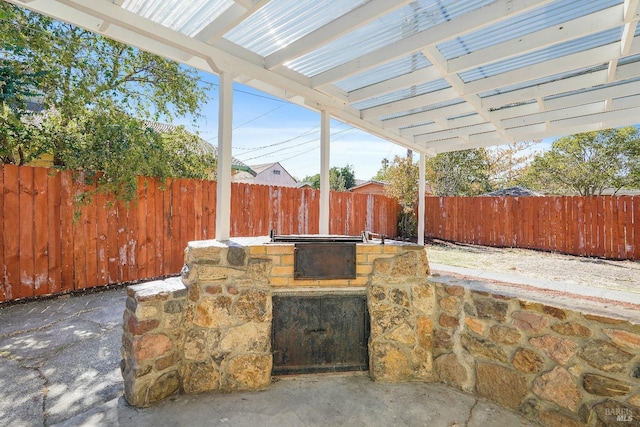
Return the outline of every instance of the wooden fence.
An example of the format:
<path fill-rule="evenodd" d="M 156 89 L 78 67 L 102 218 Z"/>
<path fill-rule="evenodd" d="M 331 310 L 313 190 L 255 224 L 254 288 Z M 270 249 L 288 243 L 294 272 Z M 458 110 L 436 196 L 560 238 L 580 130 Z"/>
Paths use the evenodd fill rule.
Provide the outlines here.
<path fill-rule="evenodd" d="M 426 201 L 426 235 L 430 237 L 459 242 L 490 246 L 528 248 L 576 255 L 620 259 L 640 260 L 640 196 L 620 196 L 576 197 L 428 197 Z"/>
<path fill-rule="evenodd" d="M 138 202 L 128 208 L 109 195 L 97 194 L 90 205 L 80 206 L 75 203 L 75 197 L 91 189 L 84 186 L 81 174 L 68 171 L 56 172 L 51 169 L 0 165 L 0 265 L 4 266 L 0 285 L 0 302 L 179 273 L 183 263 L 183 253 L 188 241 L 215 238 L 216 182 L 176 179 L 163 184 L 153 179 L 141 178 L 139 182 Z M 280 234 L 318 233 L 319 191 L 315 190 L 233 183 L 232 188 L 231 215 L 231 236 L 253 236 L 268 235 L 271 229 Z M 383 196 L 332 192 L 330 198 L 330 233 L 358 235 L 364 229 L 395 236 L 398 206 L 394 200 Z"/>

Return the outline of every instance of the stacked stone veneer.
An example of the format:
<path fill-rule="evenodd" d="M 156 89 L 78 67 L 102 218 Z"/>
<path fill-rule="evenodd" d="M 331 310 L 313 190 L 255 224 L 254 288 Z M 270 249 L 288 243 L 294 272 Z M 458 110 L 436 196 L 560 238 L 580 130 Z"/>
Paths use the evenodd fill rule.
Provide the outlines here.
<path fill-rule="evenodd" d="M 594 310 L 568 309 L 579 305 L 577 299 L 559 304 L 535 302 L 505 287 L 479 287 L 462 280 L 463 286 L 453 286 L 457 279 L 428 278 L 428 261 L 422 246 L 358 244 L 356 278 L 351 280 L 293 280 L 293 244 L 266 244 L 262 241 L 237 239 L 225 244 L 213 241 L 191 243 L 186 250 L 184 277 L 128 287 L 124 321 L 122 373 L 125 380 L 125 396 L 132 405 L 146 407 L 176 392 L 192 393 L 262 389 L 270 384 L 272 363 L 271 346 L 272 299 L 273 292 L 297 290 L 322 292 L 341 288 L 366 293 L 370 317 L 369 364 L 371 377 L 377 381 L 440 381 L 493 401 L 550 426 L 640 425 L 640 325 L 634 313 L 624 321 L 618 314 L 590 315 Z M 552 301 L 548 295 L 538 301 Z"/>
<path fill-rule="evenodd" d="M 122 371 L 125 382 L 125 396 L 132 405 L 140 407 L 148 406 L 176 392 L 195 393 L 219 391 L 223 392 L 262 389 L 271 382 L 272 359 L 271 348 L 272 294 L 280 290 L 332 290 L 344 288 L 367 293 L 371 317 L 370 362 L 372 378 L 381 381 L 427 380 L 432 379 L 431 326 L 435 296 L 428 282 L 428 264 L 424 248 L 414 245 L 358 244 L 356 248 L 356 278 L 341 280 L 293 280 L 294 244 L 267 244 L 261 239 L 235 239 L 231 242 L 191 242 L 185 252 L 185 267 L 181 278 L 129 286 L 123 324 Z"/>
<path fill-rule="evenodd" d="M 421 247 L 407 245 L 406 250 L 391 258 L 379 258 L 375 259 L 371 276 L 367 284 L 367 297 L 371 328 L 369 341 L 370 375 L 375 381 L 388 382 L 413 381 L 418 380 L 433 381 L 432 362 L 432 321 L 435 299 L 433 289 L 428 280 L 429 269 L 425 250 Z"/>
<path fill-rule="evenodd" d="M 585 314 L 570 309 L 469 289 L 465 287 L 434 284 L 437 302 L 434 312 L 434 369 L 440 381 L 478 395 L 520 412 L 549 426 L 612 425 L 640 425 L 640 324 L 608 317 Z"/>

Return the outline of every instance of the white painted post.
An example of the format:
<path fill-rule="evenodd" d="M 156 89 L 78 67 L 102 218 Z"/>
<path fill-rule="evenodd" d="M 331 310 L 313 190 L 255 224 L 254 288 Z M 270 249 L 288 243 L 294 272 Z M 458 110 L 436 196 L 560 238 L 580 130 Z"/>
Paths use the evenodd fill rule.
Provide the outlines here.
<path fill-rule="evenodd" d="M 227 72 L 222 72 L 219 77 L 219 104 L 218 127 L 217 189 L 216 212 L 216 223 L 215 236 L 216 240 L 229 240 L 230 236 L 230 218 L 231 184 L 232 142 L 233 76 Z"/>
<path fill-rule="evenodd" d="M 424 153 L 420 151 L 419 164 L 419 189 L 418 212 L 418 228 L 417 245 L 424 245 L 425 223 L 425 192 L 426 188 L 425 181 L 425 167 L 426 157 Z"/>
<path fill-rule="evenodd" d="M 325 110 L 321 110 L 321 157 L 320 180 L 320 200 L 319 223 L 319 234 L 329 234 L 329 213 L 330 185 L 329 180 L 330 158 L 330 114 Z"/>

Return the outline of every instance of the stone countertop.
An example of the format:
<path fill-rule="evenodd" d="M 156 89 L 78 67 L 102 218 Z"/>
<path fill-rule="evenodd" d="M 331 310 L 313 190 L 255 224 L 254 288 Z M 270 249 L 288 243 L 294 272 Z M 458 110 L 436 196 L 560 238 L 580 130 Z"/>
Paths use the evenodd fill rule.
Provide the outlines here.
<path fill-rule="evenodd" d="M 273 245 L 292 245 L 296 243 L 292 242 L 271 242 L 271 238 L 268 236 L 259 236 L 255 237 L 233 237 L 228 240 L 214 240 L 216 239 L 193 241 L 188 242 L 188 247 L 194 248 L 217 247 L 225 247 L 236 246 L 240 247 L 257 246 L 268 244 Z M 420 246 L 415 243 L 388 239 L 384 239 L 384 245 L 397 246 Z M 368 242 L 356 243 L 359 245 L 379 245 L 383 243 L 380 239 L 373 239 Z M 340 236 L 342 235 L 329 235 L 316 234 L 308 236 Z M 306 235 L 298 235 L 302 237 Z"/>

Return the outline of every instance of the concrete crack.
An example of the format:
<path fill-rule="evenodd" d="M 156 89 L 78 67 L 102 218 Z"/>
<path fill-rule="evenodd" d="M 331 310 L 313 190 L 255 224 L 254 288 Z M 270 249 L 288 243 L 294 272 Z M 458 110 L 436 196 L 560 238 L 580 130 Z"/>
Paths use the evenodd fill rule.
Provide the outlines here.
<path fill-rule="evenodd" d="M 46 405 L 49 388 L 50 383 L 48 379 L 42 372 L 40 367 L 32 367 L 34 368 L 29 368 L 34 370 L 43 381 L 44 382 L 43 386 L 41 390 L 42 398 L 42 412 L 43 426 L 47 426 L 47 419 L 48 415 L 46 409 Z"/>
<path fill-rule="evenodd" d="M 81 315 L 95 310 L 96 309 L 84 309 L 86 310 L 81 310 L 68 316 L 63 317 L 45 325 L 37 327 L 21 330 L 19 330 L 4 334 L 0 334 L 0 339 L 10 338 L 24 334 L 43 331 L 52 327 L 57 324 Z"/>
<path fill-rule="evenodd" d="M 46 403 L 49 390 L 50 382 L 41 370 L 42 364 L 34 366 L 27 366 L 22 358 L 13 354 L 8 351 L 0 351 L 0 357 L 9 360 L 16 361 L 22 369 L 33 370 L 37 375 L 43 382 L 43 385 L 41 389 L 42 401 L 42 408 L 43 426 L 47 426 L 47 420 Z"/>
<path fill-rule="evenodd" d="M 470 409 L 469 412 L 468 416 L 464 424 L 464 427 L 468 427 L 469 422 L 470 422 L 473 415 L 473 411 L 479 402 L 480 401 L 476 398 L 474 403 Z"/>

